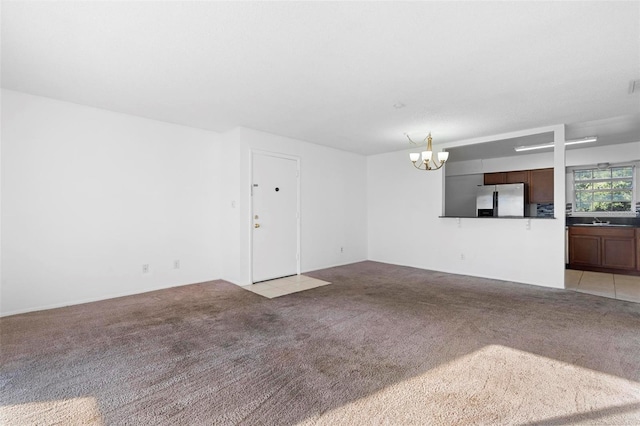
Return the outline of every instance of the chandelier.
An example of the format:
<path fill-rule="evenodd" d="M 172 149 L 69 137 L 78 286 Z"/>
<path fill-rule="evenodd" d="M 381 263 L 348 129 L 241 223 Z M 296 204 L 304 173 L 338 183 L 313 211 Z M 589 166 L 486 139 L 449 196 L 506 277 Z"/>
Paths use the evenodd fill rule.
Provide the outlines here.
<path fill-rule="evenodd" d="M 437 153 L 438 160 L 433 159 L 432 137 L 430 132 L 425 139 L 427 142 L 427 150 L 420 153 L 410 153 L 410 160 L 416 168 L 427 171 L 440 169 L 448 159 L 450 153 L 443 151 Z M 409 136 L 409 135 L 405 133 L 408 139 L 412 144 L 417 145 Z"/>

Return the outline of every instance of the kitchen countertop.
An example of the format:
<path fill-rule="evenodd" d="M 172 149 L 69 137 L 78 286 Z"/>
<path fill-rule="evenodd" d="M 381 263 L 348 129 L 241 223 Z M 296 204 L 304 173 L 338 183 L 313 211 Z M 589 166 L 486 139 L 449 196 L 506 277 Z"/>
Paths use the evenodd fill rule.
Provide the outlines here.
<path fill-rule="evenodd" d="M 458 219 L 456 218 L 483 219 L 539 219 L 546 219 L 544 220 L 553 219 L 558 219 L 554 217 L 528 216 L 523 217 L 521 216 L 502 216 L 498 217 L 490 216 L 480 216 L 482 217 L 474 216 L 439 216 L 439 218 L 451 218 Z"/>
<path fill-rule="evenodd" d="M 594 217 L 580 217 L 566 216 L 566 226 L 581 226 L 598 228 L 597 227 L 607 227 L 640 228 L 640 217 L 598 217 L 598 220 L 604 222 L 610 222 L 610 225 L 593 225 Z"/>
<path fill-rule="evenodd" d="M 566 226 L 573 227 L 577 227 L 600 228 L 639 228 L 640 226 L 639 225 L 629 224 L 601 224 L 603 225 L 598 224 L 582 223 L 579 223 L 575 224 L 570 224 Z"/>

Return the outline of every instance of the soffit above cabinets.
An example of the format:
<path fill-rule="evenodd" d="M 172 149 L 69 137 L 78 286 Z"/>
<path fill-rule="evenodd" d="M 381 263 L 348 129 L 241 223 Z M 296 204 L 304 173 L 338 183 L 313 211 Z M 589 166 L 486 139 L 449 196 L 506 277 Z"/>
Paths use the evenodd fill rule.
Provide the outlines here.
<path fill-rule="evenodd" d="M 590 144 L 565 146 L 567 150 L 585 149 L 600 146 L 614 145 L 635 142 L 640 142 L 640 114 L 566 125 L 566 139 L 570 140 L 583 138 L 591 136 L 597 136 L 597 142 Z M 553 148 L 518 153 L 514 151 L 514 147 L 537 145 L 553 141 L 553 132 L 548 132 L 528 136 L 489 142 L 481 144 L 463 146 L 449 149 L 450 154 L 449 163 L 462 161 L 481 160 L 495 158 L 510 157 L 553 152 Z M 640 159 L 640 152 L 637 157 Z"/>

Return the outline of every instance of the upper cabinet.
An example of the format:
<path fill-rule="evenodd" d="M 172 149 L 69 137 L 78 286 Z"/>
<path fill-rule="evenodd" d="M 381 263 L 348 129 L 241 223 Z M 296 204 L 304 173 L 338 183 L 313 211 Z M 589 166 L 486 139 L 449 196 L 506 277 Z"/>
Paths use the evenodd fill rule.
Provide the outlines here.
<path fill-rule="evenodd" d="M 487 185 L 508 184 L 513 183 L 522 183 L 529 184 L 529 170 L 524 170 L 522 171 L 511 171 L 507 172 L 487 173 L 484 174 L 484 184 Z"/>
<path fill-rule="evenodd" d="M 509 172 L 487 173 L 484 174 L 484 185 L 501 185 L 504 183 L 529 183 L 529 170 L 522 170 L 515 172 Z"/>
<path fill-rule="evenodd" d="M 531 170 L 529 173 L 529 203 L 552 203 L 554 200 L 554 168 L 548 168 L 546 169 L 541 169 Z"/>
<path fill-rule="evenodd" d="M 530 171 L 526 170 L 522 171 L 514 171 L 506 172 L 506 182 L 504 183 L 522 183 L 529 184 L 529 175 Z"/>
<path fill-rule="evenodd" d="M 500 172 L 496 173 L 485 173 L 484 176 L 484 185 L 493 185 L 502 184 L 506 183 L 506 172 Z"/>
<path fill-rule="evenodd" d="M 554 199 L 554 168 L 541 169 L 516 171 L 489 173 L 484 173 L 484 185 L 491 185 L 517 183 L 524 183 L 528 185 L 529 191 L 528 202 L 533 204 L 548 203 L 553 203 Z"/>

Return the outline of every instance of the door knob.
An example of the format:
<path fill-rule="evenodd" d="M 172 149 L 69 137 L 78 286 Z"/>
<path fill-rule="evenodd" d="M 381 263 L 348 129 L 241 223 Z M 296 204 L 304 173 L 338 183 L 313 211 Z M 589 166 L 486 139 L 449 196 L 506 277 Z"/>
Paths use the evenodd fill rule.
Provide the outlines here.
<path fill-rule="evenodd" d="M 256 223 L 255 225 L 254 223 L 254 228 L 259 228 L 260 226 L 260 224 Z"/>

